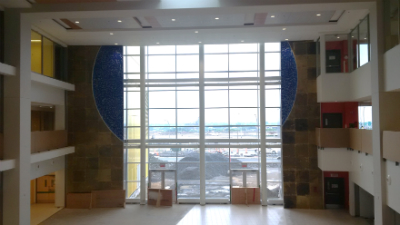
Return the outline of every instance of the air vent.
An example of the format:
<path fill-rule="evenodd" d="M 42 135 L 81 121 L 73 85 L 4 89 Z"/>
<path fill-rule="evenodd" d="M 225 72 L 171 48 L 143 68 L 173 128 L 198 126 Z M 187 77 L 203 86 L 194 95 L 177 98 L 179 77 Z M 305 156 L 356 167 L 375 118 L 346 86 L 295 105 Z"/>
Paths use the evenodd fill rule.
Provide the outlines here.
<path fill-rule="evenodd" d="M 342 15 L 343 15 L 344 11 L 345 10 L 336 10 L 334 14 L 330 19 L 329 22 L 338 22 Z"/>

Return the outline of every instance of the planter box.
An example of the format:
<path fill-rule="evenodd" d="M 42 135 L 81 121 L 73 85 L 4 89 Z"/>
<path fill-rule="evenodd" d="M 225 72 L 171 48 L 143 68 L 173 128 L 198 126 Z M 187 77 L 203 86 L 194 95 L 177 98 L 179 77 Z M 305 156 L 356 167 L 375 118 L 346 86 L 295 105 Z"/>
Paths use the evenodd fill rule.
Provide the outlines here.
<path fill-rule="evenodd" d="M 231 204 L 259 204 L 261 203 L 260 198 L 260 188 L 232 188 L 231 196 L 232 200 Z"/>

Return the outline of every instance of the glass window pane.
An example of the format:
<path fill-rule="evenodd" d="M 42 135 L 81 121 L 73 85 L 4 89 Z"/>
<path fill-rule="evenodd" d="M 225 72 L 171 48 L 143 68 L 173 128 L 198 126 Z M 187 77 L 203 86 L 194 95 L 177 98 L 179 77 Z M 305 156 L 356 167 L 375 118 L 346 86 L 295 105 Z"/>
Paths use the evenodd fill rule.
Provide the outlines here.
<path fill-rule="evenodd" d="M 265 52 L 279 52 L 281 51 L 281 47 L 279 42 L 276 42 L 272 43 L 266 43 L 264 44 Z"/>
<path fill-rule="evenodd" d="M 140 195 L 140 183 L 138 182 L 127 182 L 126 185 L 126 198 L 129 199 L 139 199 Z"/>
<path fill-rule="evenodd" d="M 205 138 L 208 139 L 229 139 L 229 127 L 205 127 Z"/>
<path fill-rule="evenodd" d="M 42 74 L 42 36 L 39 34 L 33 31 L 31 31 L 31 68 L 32 72 L 36 72 L 37 73 Z"/>
<path fill-rule="evenodd" d="M 147 79 L 175 79 L 175 74 L 173 73 L 171 74 L 148 74 L 147 77 L 148 75 Z"/>
<path fill-rule="evenodd" d="M 280 107 L 281 101 L 281 96 L 280 89 L 272 89 L 268 90 L 265 90 L 265 106 L 268 107 Z"/>
<path fill-rule="evenodd" d="M 148 59 L 148 68 L 149 72 L 174 72 L 175 70 L 175 56 L 149 56 Z"/>
<path fill-rule="evenodd" d="M 178 109 L 177 112 L 177 120 L 178 126 L 199 126 L 199 109 Z"/>
<path fill-rule="evenodd" d="M 257 54 L 230 54 L 229 57 L 229 70 L 234 71 L 258 70 L 258 58 Z"/>
<path fill-rule="evenodd" d="M 43 38 L 43 75 L 49 76 L 50 77 L 54 77 L 54 43 L 50 40 L 44 37 Z"/>
<path fill-rule="evenodd" d="M 125 129 L 127 129 L 127 139 L 132 140 L 140 139 L 140 127 L 133 127 L 135 128 L 130 127 Z"/>
<path fill-rule="evenodd" d="M 265 77 L 276 76 L 281 76 L 280 71 L 266 71 L 265 73 Z"/>
<path fill-rule="evenodd" d="M 227 108 L 224 108 L 220 109 L 205 109 L 205 124 L 206 126 L 219 125 L 228 125 L 228 110 Z"/>
<path fill-rule="evenodd" d="M 258 52 L 258 44 L 230 44 L 229 47 L 229 52 L 231 53 L 246 52 L 244 53 L 251 52 Z"/>
<path fill-rule="evenodd" d="M 149 108 L 175 108 L 175 92 L 173 91 L 151 91 L 153 92 L 149 92 Z"/>
<path fill-rule="evenodd" d="M 230 111 L 230 125 L 257 125 L 258 123 L 258 109 L 256 108 L 231 108 Z"/>
<path fill-rule="evenodd" d="M 228 159 L 226 159 L 225 162 L 206 162 L 205 172 L 206 174 L 205 178 L 206 180 L 206 199 L 230 199 L 230 189 L 229 166 Z M 218 160 L 224 158 L 221 153 L 215 153 L 207 154 L 206 152 L 206 158 L 209 157 Z"/>
<path fill-rule="evenodd" d="M 229 93 L 230 108 L 231 107 L 257 107 L 258 105 L 258 91 L 256 90 L 231 90 Z"/>
<path fill-rule="evenodd" d="M 265 109 L 266 119 L 266 125 L 280 125 L 280 108 L 267 108 Z"/>
<path fill-rule="evenodd" d="M 352 53 L 352 58 L 353 70 L 357 68 L 358 68 L 358 57 L 359 59 L 358 52 L 358 26 L 350 33 L 351 37 L 351 41 Z"/>
<path fill-rule="evenodd" d="M 173 46 L 148 46 L 147 50 L 148 52 L 148 54 L 175 54 L 175 46 L 171 45 Z"/>
<path fill-rule="evenodd" d="M 127 97 L 128 97 L 127 101 L 128 105 L 128 108 L 140 108 L 140 92 L 127 92 Z"/>
<path fill-rule="evenodd" d="M 140 46 L 127 46 L 126 49 L 126 54 L 131 55 L 139 55 L 140 53 Z"/>
<path fill-rule="evenodd" d="M 265 70 L 280 70 L 280 66 L 281 62 L 280 53 L 266 53 L 265 56 Z"/>
<path fill-rule="evenodd" d="M 197 45 L 178 45 L 177 48 L 177 54 L 188 54 L 193 53 L 198 54 L 199 52 L 199 46 Z"/>
<path fill-rule="evenodd" d="M 127 181 L 140 181 L 140 164 L 138 163 L 128 163 L 127 166 Z"/>
<path fill-rule="evenodd" d="M 228 55 L 224 54 L 225 55 L 206 55 L 204 56 L 205 60 L 205 66 L 204 64 L 205 70 L 206 71 L 228 71 Z"/>
<path fill-rule="evenodd" d="M 197 79 L 199 78 L 199 74 L 197 73 L 178 73 L 176 78 L 179 79 Z"/>
<path fill-rule="evenodd" d="M 241 126 L 239 127 L 231 127 L 230 130 L 230 138 L 233 139 L 258 139 L 259 137 L 259 131 L 258 126 Z"/>
<path fill-rule="evenodd" d="M 177 58 L 177 72 L 194 72 L 199 71 L 199 56 L 197 55 L 178 55 Z"/>
<path fill-rule="evenodd" d="M 228 91 L 222 90 L 220 91 L 205 91 L 205 108 L 216 107 L 228 107 Z"/>
<path fill-rule="evenodd" d="M 177 107 L 180 108 L 199 108 L 199 91 L 178 91 L 177 94 Z"/>
<path fill-rule="evenodd" d="M 360 23 L 359 28 L 359 39 L 360 47 L 359 45 L 360 53 L 360 66 L 361 66 L 369 62 L 369 30 L 368 17 L 367 17 Z"/>
<path fill-rule="evenodd" d="M 347 37 L 348 39 L 348 34 L 328 34 L 330 35 L 325 35 L 326 46 L 325 47 L 326 56 L 325 60 L 326 64 L 326 73 L 343 73 L 348 72 L 348 64 L 347 60 L 348 44 Z"/>
<path fill-rule="evenodd" d="M 176 127 L 149 127 L 149 139 L 176 139 Z"/>
<path fill-rule="evenodd" d="M 228 78 L 228 73 L 205 73 L 205 78 Z"/>
<path fill-rule="evenodd" d="M 178 139 L 199 139 L 199 127 L 178 127 Z"/>
<path fill-rule="evenodd" d="M 229 75 L 230 78 L 241 77 L 258 77 L 258 72 L 230 72 Z"/>
<path fill-rule="evenodd" d="M 127 119 L 128 123 L 127 126 L 140 126 L 140 110 L 126 110 L 127 112 Z"/>
<path fill-rule="evenodd" d="M 126 150 L 127 152 L 127 162 L 140 162 L 140 149 L 136 148 L 130 148 Z"/>
<path fill-rule="evenodd" d="M 140 72 L 140 56 L 126 56 L 127 64 L 126 66 L 127 70 L 126 72 L 131 73 L 129 72 L 138 73 Z"/>
<path fill-rule="evenodd" d="M 204 45 L 204 52 L 207 53 L 227 53 L 228 51 L 228 45 Z"/>
<path fill-rule="evenodd" d="M 175 115 L 175 109 L 150 109 L 149 112 L 149 126 L 176 126 Z"/>
<path fill-rule="evenodd" d="M 280 126 L 266 126 L 266 138 L 269 139 L 280 139 L 281 137 L 281 130 Z"/>

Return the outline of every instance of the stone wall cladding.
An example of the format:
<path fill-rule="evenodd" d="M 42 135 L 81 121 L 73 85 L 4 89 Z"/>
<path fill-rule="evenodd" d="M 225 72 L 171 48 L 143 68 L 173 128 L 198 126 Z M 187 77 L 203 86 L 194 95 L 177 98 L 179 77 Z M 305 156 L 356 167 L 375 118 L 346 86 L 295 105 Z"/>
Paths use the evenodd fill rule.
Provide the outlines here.
<path fill-rule="evenodd" d="M 292 110 L 282 128 L 282 150 L 283 172 L 284 196 L 284 208 L 300 208 L 321 209 L 325 206 L 323 205 L 322 184 L 322 171 L 318 168 L 317 153 L 317 148 L 315 144 L 315 128 L 320 126 L 320 105 L 317 101 L 316 84 L 316 46 L 315 42 L 309 41 L 301 41 L 297 42 L 290 42 L 291 47 L 296 59 L 298 78 L 297 90 L 295 102 Z"/>
<path fill-rule="evenodd" d="M 74 192 L 89 192 L 93 190 L 107 190 L 112 189 L 123 190 L 123 143 L 109 129 L 104 122 L 97 110 L 93 94 L 92 81 L 93 68 L 100 46 L 68 46 L 68 52 L 69 82 L 75 84 L 75 91 L 67 93 L 67 119 L 68 139 L 69 145 L 75 146 L 75 153 L 67 157 L 66 166 L 67 169 L 66 188 L 67 193 Z"/>

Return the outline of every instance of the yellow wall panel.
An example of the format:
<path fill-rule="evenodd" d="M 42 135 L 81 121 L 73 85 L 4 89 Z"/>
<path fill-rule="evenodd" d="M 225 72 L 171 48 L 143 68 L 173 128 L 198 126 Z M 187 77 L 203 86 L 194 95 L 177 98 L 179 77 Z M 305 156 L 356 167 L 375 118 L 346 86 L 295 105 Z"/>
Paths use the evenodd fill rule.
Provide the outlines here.
<path fill-rule="evenodd" d="M 31 70 L 34 72 L 41 74 L 42 72 L 42 47 L 41 49 L 42 41 L 42 36 L 39 34 L 33 31 L 31 31 Z"/>
<path fill-rule="evenodd" d="M 54 43 L 48 39 L 44 37 L 43 38 L 43 75 L 49 76 L 50 77 L 54 77 Z"/>

